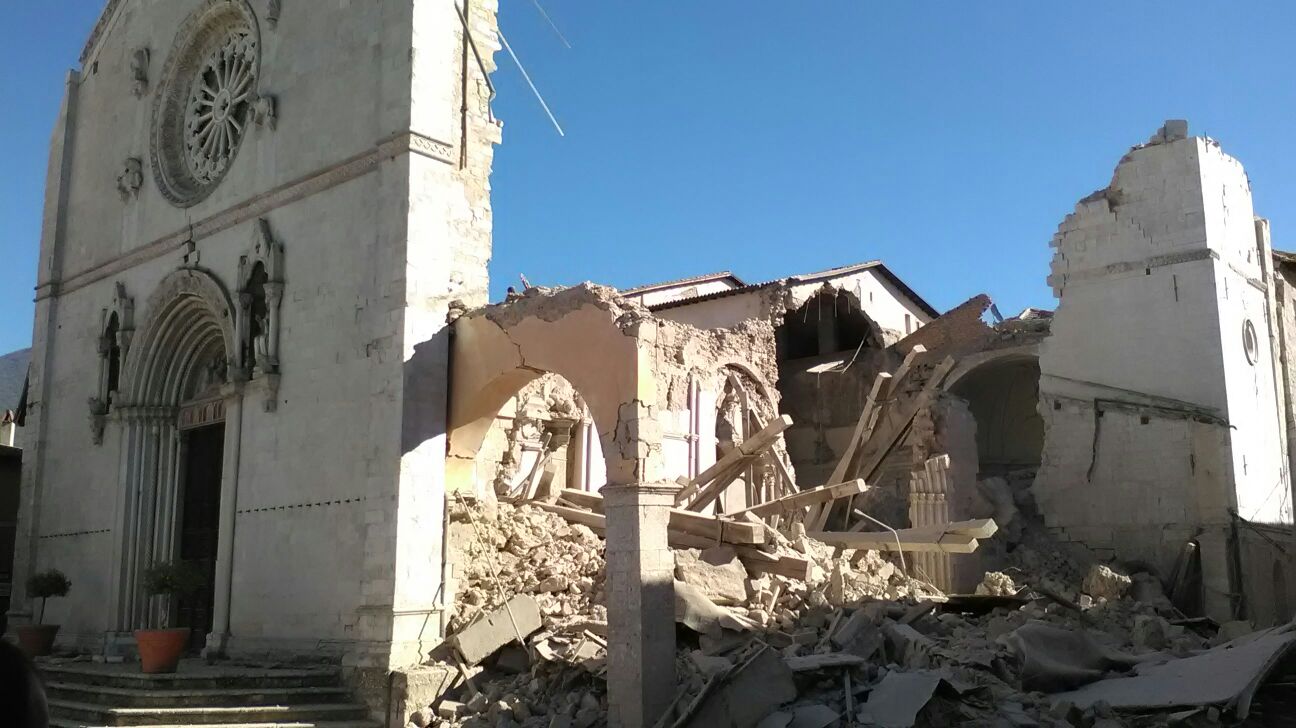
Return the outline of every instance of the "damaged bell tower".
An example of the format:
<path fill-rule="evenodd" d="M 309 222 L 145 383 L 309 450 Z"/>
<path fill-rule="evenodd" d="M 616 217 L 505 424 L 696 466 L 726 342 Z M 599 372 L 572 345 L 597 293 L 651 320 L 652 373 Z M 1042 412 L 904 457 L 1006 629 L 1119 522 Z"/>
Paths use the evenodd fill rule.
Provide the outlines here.
<path fill-rule="evenodd" d="M 1292 523 L 1291 487 L 1285 459 L 1283 398 L 1273 348 L 1272 254 L 1267 221 L 1254 217 L 1249 181 L 1242 165 L 1207 137 L 1189 137 L 1186 121 L 1169 121 L 1149 141 L 1123 156 L 1108 187 L 1081 200 L 1060 226 L 1051 244 L 1055 250 L 1049 282 L 1059 300 L 1050 335 L 1041 347 L 1040 411 L 1048 428 L 1043 460 L 1034 489 L 1041 511 L 1056 534 L 1129 560 L 1141 560 L 1181 579 L 1199 567 L 1205 612 L 1230 619 L 1240 608 L 1237 519 L 1261 523 Z"/>

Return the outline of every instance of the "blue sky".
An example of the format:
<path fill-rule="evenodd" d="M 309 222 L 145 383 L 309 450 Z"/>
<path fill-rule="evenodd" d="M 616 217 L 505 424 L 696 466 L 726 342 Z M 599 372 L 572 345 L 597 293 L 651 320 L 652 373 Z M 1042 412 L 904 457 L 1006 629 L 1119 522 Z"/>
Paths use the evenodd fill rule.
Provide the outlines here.
<path fill-rule="evenodd" d="M 622 286 L 728 268 L 753 281 L 879 257 L 942 311 L 984 290 L 1008 313 L 1028 305 L 1053 306 L 1047 286 L 1048 239 L 1077 199 L 1106 184 L 1119 157 L 1169 118 L 1188 118 L 1191 132 L 1215 137 L 1248 167 L 1259 213 L 1271 218 L 1277 247 L 1296 247 L 1286 202 L 1296 197 L 1296 85 L 1292 81 L 1296 2 L 961 2 L 762 1 L 644 2 L 541 0 L 574 46 L 564 49 L 529 0 L 501 0 L 503 28 L 568 133 L 558 137 L 504 51 L 499 54 L 497 113 L 506 123 L 493 178 L 496 233 L 492 277 L 496 297 L 523 272 L 535 284 L 569 284 L 589 279 Z M 73 65 L 101 4 L 96 0 L 44 0 L 39 3 L 5 2 L 0 14 L 7 41 L 1 45 L 0 202 L 0 352 L 28 344 L 48 140 L 67 68 Z"/>

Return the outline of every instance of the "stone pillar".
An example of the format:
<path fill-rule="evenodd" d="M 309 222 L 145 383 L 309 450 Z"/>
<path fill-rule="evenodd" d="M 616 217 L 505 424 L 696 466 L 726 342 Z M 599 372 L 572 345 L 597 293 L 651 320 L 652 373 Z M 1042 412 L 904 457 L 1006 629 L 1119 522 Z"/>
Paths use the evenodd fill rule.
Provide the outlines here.
<path fill-rule="evenodd" d="M 245 388 L 242 381 L 225 384 L 222 390 L 226 413 L 219 514 L 212 632 L 207 635 L 204 657 L 225 656 L 230 638 L 230 617 L 232 593 L 235 528 L 239 481 L 243 394 Z"/>
<path fill-rule="evenodd" d="M 610 485 L 602 489 L 607 525 L 606 567 L 609 632 L 607 685 L 609 701 L 608 725 L 612 728 L 641 728 L 654 725 L 672 700 L 676 688 L 673 559 L 667 540 L 668 517 L 679 487 L 672 484 Z"/>

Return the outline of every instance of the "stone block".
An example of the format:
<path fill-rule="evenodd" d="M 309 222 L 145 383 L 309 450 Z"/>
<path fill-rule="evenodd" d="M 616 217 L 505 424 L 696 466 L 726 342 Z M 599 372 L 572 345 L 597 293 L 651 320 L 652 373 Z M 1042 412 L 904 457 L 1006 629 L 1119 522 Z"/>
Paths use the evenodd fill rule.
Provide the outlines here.
<path fill-rule="evenodd" d="M 1083 581 L 1082 590 L 1096 599 L 1103 599 L 1112 600 L 1121 598 L 1131 587 L 1132 581 L 1129 577 L 1118 573 L 1103 564 L 1095 564 L 1090 570 Z"/>
<path fill-rule="evenodd" d="M 414 721 L 415 714 L 419 713 L 426 717 L 429 713 L 429 706 L 438 701 L 453 684 L 457 673 L 446 666 L 421 666 L 394 671 L 391 676 L 391 698 L 388 725 L 404 726 Z"/>
<path fill-rule="evenodd" d="M 675 575 L 676 579 L 699 588 L 711 601 L 722 606 L 740 604 L 746 600 L 747 594 L 746 587 L 747 571 L 738 558 L 734 549 L 729 546 L 720 546 L 700 551 L 692 549 L 674 551 Z"/>
<path fill-rule="evenodd" d="M 450 643 L 459 650 L 466 664 L 475 665 L 496 652 L 504 646 L 518 639 L 519 633 L 522 639 L 541 628 L 541 615 L 538 603 L 530 595 L 517 595 L 506 604 L 470 625 L 449 639 Z"/>

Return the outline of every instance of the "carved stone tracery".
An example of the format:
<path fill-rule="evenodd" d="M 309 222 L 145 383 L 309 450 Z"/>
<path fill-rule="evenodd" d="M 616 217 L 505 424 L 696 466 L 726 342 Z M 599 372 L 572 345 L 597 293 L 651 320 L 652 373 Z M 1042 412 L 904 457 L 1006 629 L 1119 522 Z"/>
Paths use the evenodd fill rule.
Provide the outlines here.
<path fill-rule="evenodd" d="M 247 135 L 247 127 L 265 117 L 264 101 L 258 86 L 260 71 L 260 36 L 256 18 L 246 0 L 207 0 L 182 26 L 162 72 L 154 104 L 152 169 L 164 196 L 174 204 L 187 208 L 203 199 L 223 180 Z"/>

